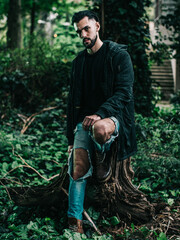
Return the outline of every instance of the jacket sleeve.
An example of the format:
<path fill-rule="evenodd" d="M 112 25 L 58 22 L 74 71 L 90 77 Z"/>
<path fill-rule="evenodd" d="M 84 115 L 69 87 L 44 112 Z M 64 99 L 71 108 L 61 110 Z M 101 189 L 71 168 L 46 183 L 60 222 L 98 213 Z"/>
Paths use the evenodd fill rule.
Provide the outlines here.
<path fill-rule="evenodd" d="M 66 134 L 68 141 L 68 145 L 73 145 L 74 140 L 73 127 L 73 77 L 74 61 L 72 67 L 71 71 L 70 86 L 68 98 L 67 111 L 67 125 Z"/>
<path fill-rule="evenodd" d="M 113 62 L 114 80 L 114 86 L 113 95 L 109 98 L 100 106 L 98 110 L 95 114 L 99 115 L 102 118 L 106 118 L 112 116 L 113 116 L 119 119 L 119 115 L 120 117 L 122 113 L 122 110 L 127 103 L 133 100 L 133 86 L 134 76 L 132 64 L 131 59 L 129 55 L 126 51 L 122 50 L 114 57 Z"/>

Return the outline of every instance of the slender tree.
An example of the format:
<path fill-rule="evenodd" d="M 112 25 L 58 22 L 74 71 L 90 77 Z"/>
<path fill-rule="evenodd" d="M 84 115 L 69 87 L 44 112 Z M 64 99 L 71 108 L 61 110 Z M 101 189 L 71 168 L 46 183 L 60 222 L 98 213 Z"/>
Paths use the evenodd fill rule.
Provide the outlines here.
<path fill-rule="evenodd" d="M 21 8 L 21 0 L 9 0 L 9 5 L 7 21 L 8 30 L 7 33 L 7 46 L 12 49 L 19 48 L 23 47 L 22 46 L 22 25 Z"/>
<path fill-rule="evenodd" d="M 31 9 L 31 21 L 30 34 L 33 35 L 35 27 L 35 15 L 36 5 L 35 0 L 33 0 L 32 6 Z"/>

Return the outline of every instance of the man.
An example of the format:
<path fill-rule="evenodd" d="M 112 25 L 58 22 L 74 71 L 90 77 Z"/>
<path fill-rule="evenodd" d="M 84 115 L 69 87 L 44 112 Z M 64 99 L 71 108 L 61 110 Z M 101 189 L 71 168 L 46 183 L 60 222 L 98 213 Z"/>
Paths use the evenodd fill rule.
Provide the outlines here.
<path fill-rule="evenodd" d="M 69 168 L 68 172 L 70 176 L 68 218 L 70 230 L 71 229 L 77 232 L 83 233 L 82 218 L 83 207 L 87 178 L 92 175 L 94 165 L 98 181 L 103 182 L 107 181 L 111 175 L 111 168 L 106 157 L 109 152 L 111 144 L 115 139 L 118 141 L 118 157 L 117 161 L 121 161 L 130 157 L 136 152 L 136 145 L 134 121 L 133 84 L 134 78 L 131 60 L 125 45 L 120 45 L 111 41 L 106 41 L 102 42 L 99 36 L 100 25 L 98 17 L 95 13 L 86 10 L 75 13 L 72 19 L 75 29 L 79 36 L 82 40 L 85 47 L 84 51 L 80 52 L 73 62 L 68 104 L 67 127 L 67 136 L 69 145 L 68 150 L 69 154 Z M 92 161 L 95 155 L 96 160 L 92 167 Z"/>

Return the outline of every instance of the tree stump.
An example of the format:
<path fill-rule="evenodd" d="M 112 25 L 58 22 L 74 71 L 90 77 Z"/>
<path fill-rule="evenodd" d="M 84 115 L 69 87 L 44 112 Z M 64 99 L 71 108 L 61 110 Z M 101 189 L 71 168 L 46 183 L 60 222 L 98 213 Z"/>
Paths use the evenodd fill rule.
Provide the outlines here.
<path fill-rule="evenodd" d="M 110 214 L 118 216 L 121 219 L 125 219 L 125 221 L 139 223 L 144 223 L 150 221 L 154 215 L 155 211 L 153 206 L 147 199 L 144 193 L 141 192 L 137 187 L 132 184 L 132 180 L 134 176 L 134 172 L 131 166 L 131 157 L 123 161 L 118 162 L 116 161 L 117 157 L 117 142 L 115 142 L 111 149 L 112 152 L 110 162 L 111 160 L 112 171 L 112 175 L 111 179 L 107 182 L 102 184 L 98 184 L 93 181 L 92 182 L 89 190 L 92 196 L 91 202 L 94 202 L 94 206 L 98 207 L 101 211 L 108 215 Z M 90 196 L 87 189 L 87 196 L 88 194 L 87 202 L 90 198 Z"/>
<path fill-rule="evenodd" d="M 131 167 L 131 159 L 129 158 L 123 161 L 119 162 L 116 161 L 117 155 L 117 143 L 116 141 L 112 144 L 110 158 L 112 169 L 112 177 L 108 182 L 101 184 L 94 180 L 96 178 L 91 178 L 88 185 L 86 197 L 85 202 L 85 206 L 89 204 L 89 203 L 97 207 L 100 212 L 108 215 L 110 214 L 117 215 L 121 219 L 132 222 L 137 223 L 143 223 L 147 222 L 153 218 L 154 212 L 154 207 L 149 202 L 144 194 L 140 191 L 132 184 L 132 180 L 134 176 L 134 173 Z M 69 178 L 67 172 L 67 164 L 62 170 L 59 176 L 51 183 L 46 186 L 20 187 L 8 188 L 9 193 L 12 199 L 17 205 L 26 206 L 54 206 L 65 201 L 67 204 L 67 196 L 65 192 L 68 188 Z"/>

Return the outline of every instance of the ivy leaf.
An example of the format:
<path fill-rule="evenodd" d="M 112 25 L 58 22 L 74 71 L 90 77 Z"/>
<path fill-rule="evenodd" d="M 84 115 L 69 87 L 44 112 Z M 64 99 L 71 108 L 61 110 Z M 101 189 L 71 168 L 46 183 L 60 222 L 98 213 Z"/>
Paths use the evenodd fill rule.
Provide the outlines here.
<path fill-rule="evenodd" d="M 109 221 L 105 220 L 102 220 L 101 223 L 103 226 L 110 226 L 110 225 Z"/>
<path fill-rule="evenodd" d="M 131 223 L 131 227 L 134 233 L 135 230 L 135 227 L 133 223 Z"/>
<path fill-rule="evenodd" d="M 111 225 L 113 225 L 114 226 L 119 224 L 120 222 L 120 220 L 115 216 L 114 216 L 109 219 L 111 223 Z"/>
<path fill-rule="evenodd" d="M 87 211 L 91 218 L 95 219 L 93 220 L 98 220 L 98 219 L 100 215 L 100 213 L 95 211 L 91 206 Z"/>
<path fill-rule="evenodd" d="M 172 206 L 174 203 L 174 199 L 170 198 L 169 197 L 167 201 L 170 206 Z"/>
<path fill-rule="evenodd" d="M 16 146 L 15 146 L 17 151 L 21 151 L 22 149 L 20 144 L 16 144 Z"/>
<path fill-rule="evenodd" d="M 12 169 L 13 169 L 19 166 L 18 162 L 17 161 L 13 161 L 12 165 Z"/>
<path fill-rule="evenodd" d="M 127 10 L 122 8 L 119 8 L 118 10 L 120 14 L 121 15 L 125 15 L 123 14 L 127 13 Z"/>
<path fill-rule="evenodd" d="M 157 240 L 168 240 L 165 233 L 161 232 L 159 235 L 159 238 L 158 236 Z"/>
<path fill-rule="evenodd" d="M 87 238 L 85 234 L 75 233 L 68 229 L 64 229 L 63 239 L 66 240 L 64 239 L 71 240 L 78 240 L 87 239 Z"/>
<path fill-rule="evenodd" d="M 6 172 L 8 168 L 8 165 L 5 161 L 2 165 L 2 170 Z"/>
<path fill-rule="evenodd" d="M 137 8 L 137 3 L 133 1 L 134 2 L 132 2 L 128 4 L 135 8 Z"/>

